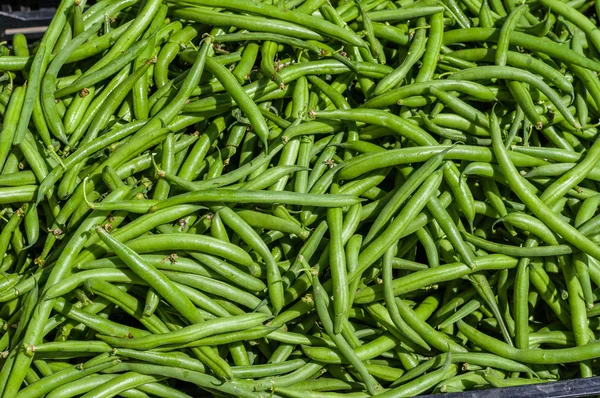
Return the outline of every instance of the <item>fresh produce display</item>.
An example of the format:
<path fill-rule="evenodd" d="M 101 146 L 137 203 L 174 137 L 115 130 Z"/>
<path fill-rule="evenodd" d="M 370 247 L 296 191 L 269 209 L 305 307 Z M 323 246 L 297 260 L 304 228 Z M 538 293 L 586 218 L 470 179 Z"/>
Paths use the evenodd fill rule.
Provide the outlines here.
<path fill-rule="evenodd" d="M 399 397 L 525 385 L 599 376 L 600 362 L 600 133 L 600 57 L 599 2 L 542 0 L 523 3 L 512 0 L 305 0 L 101 0 L 90 5 L 78 0 L 63 0 L 41 41 L 33 43 L 21 34 L 0 47 L 0 397 L 330 397 Z"/>

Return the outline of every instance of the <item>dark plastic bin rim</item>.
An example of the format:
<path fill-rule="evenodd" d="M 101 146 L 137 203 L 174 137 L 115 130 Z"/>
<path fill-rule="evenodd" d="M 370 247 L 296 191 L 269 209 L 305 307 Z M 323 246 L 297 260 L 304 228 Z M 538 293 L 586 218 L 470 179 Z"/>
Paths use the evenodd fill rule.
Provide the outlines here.
<path fill-rule="evenodd" d="M 44 9 L 28 11 L 14 11 L 8 12 L 0 11 L 0 17 L 3 17 L 22 21 L 26 22 L 36 20 L 48 20 L 52 18 L 55 12 L 55 9 L 49 8 L 48 9 Z"/>

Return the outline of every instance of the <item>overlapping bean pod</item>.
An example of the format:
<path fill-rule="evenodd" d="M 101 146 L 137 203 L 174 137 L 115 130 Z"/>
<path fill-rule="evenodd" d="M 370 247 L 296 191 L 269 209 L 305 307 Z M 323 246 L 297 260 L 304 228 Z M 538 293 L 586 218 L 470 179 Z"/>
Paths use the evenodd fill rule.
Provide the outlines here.
<path fill-rule="evenodd" d="M 30 43 L 20 34 L 0 54 L 0 397 L 143 396 L 185 397 L 206 395 L 244 397 L 414 396 L 425 393 L 516 386 L 598 375 L 600 319 L 600 140 L 597 120 L 600 116 L 600 45 L 598 5 L 589 2 L 472 0 L 247 1 L 243 0 L 99 0 L 92 5 L 80 0 L 63 0 L 40 43 Z"/>

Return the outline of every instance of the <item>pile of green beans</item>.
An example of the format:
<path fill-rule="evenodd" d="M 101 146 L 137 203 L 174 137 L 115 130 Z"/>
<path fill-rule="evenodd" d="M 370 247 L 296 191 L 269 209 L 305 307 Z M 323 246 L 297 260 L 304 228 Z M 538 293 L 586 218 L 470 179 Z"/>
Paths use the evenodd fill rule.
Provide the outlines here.
<path fill-rule="evenodd" d="M 600 375 L 600 81 L 600 2 L 549 0 L 518 2 L 511 0 L 104 0 L 63 0 L 41 41 L 29 42 L 21 33 L 0 46 L 0 397 L 303 397 L 399 397 L 525 385 Z"/>

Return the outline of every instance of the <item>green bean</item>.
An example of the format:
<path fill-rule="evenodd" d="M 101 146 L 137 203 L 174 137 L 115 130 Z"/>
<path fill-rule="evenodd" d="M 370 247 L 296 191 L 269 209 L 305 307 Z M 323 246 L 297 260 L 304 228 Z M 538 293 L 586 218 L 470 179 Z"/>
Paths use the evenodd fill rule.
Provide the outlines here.
<path fill-rule="evenodd" d="M 507 223 L 518 228 L 525 230 L 534 234 L 545 242 L 550 245 L 559 245 L 558 240 L 556 236 L 545 224 L 535 217 L 515 211 L 502 216 L 496 223 L 501 221 L 502 222 Z"/>
<path fill-rule="evenodd" d="M 185 296 L 161 273 L 152 266 L 144 261 L 132 250 L 123 245 L 112 237 L 103 228 L 97 228 L 96 231 L 100 237 L 133 271 L 144 275 L 144 280 L 172 305 L 178 309 L 189 321 L 196 323 L 204 321 L 198 313 L 190 300 Z M 218 358 L 209 350 L 205 350 L 202 355 L 207 359 L 209 365 L 220 377 L 231 378 L 229 366 L 220 358 Z"/>
<path fill-rule="evenodd" d="M 427 198 L 436 191 L 441 182 L 442 176 L 441 171 L 436 171 L 431 174 L 407 203 L 391 224 L 374 241 L 370 243 L 360 255 L 358 269 L 347 277 L 351 281 L 363 272 L 380 257 L 392 244 L 398 240 L 399 236 L 406 227 L 408 223 L 414 219 L 418 214 L 425 207 Z"/>
<path fill-rule="evenodd" d="M 88 86 L 90 86 L 112 75 L 121 69 L 131 61 L 139 56 L 151 41 L 147 39 L 137 43 L 110 63 L 99 70 L 95 73 L 89 73 L 80 77 L 70 85 L 56 91 L 55 96 L 59 98 L 60 97 L 77 92 Z"/>
<path fill-rule="evenodd" d="M 102 317 L 87 313 L 69 304 L 63 299 L 57 299 L 54 304 L 54 309 L 66 315 L 66 316 L 82 323 L 96 331 L 115 336 L 120 336 L 127 337 L 132 336 L 134 337 L 147 335 L 147 332 L 133 328 L 126 327 L 108 320 L 104 320 Z"/>
<path fill-rule="evenodd" d="M 247 16 L 237 14 L 233 21 L 230 14 L 215 11 L 208 9 L 199 10 L 198 8 L 186 7 L 174 9 L 172 15 L 203 23 L 207 23 L 217 26 L 235 26 L 241 29 L 247 30 L 286 35 L 303 39 L 323 40 L 323 36 L 314 30 L 281 20 L 273 20 L 263 17 Z"/>
<path fill-rule="evenodd" d="M 157 377 L 149 375 L 144 375 L 134 372 L 127 372 L 111 379 L 111 380 L 91 390 L 83 396 L 88 398 L 91 397 L 110 397 L 117 393 L 122 393 L 132 388 L 134 388 L 144 384 L 155 382 L 162 380 L 165 377 Z"/>
<path fill-rule="evenodd" d="M 427 132 L 405 121 L 401 118 L 383 111 L 375 110 L 351 109 L 353 110 L 317 111 L 311 113 L 314 117 L 326 119 L 336 119 L 357 121 L 359 120 L 373 124 L 390 128 L 395 132 L 419 145 L 433 145 L 436 141 Z"/>
<path fill-rule="evenodd" d="M 589 59 L 545 38 L 538 38 L 534 36 L 514 31 L 510 35 L 510 44 L 525 48 L 531 51 L 538 51 L 553 57 L 564 62 L 569 62 L 594 71 L 600 71 L 600 63 Z M 499 38 L 500 30 L 491 28 L 470 28 L 466 29 L 457 29 L 444 35 L 443 45 L 449 45 L 457 42 L 484 41 L 497 41 Z"/>
<path fill-rule="evenodd" d="M 494 152 L 498 158 L 499 163 L 507 179 L 510 183 L 512 189 L 518 190 L 517 195 L 527 204 L 529 209 L 541 220 L 549 227 L 560 234 L 565 239 L 574 246 L 596 258 L 600 256 L 597 246 L 567 223 L 558 217 L 549 209 L 547 205 L 529 191 L 524 185 L 522 181 L 522 177 L 518 174 L 511 161 L 509 160 L 504 147 L 500 148 L 498 140 L 500 139 L 495 116 L 492 112 L 491 118 L 493 147 Z M 496 143 L 494 145 L 494 139 L 496 139 Z"/>
<path fill-rule="evenodd" d="M 283 308 L 283 289 L 280 272 L 275 260 L 264 242 L 252 228 L 239 216 L 230 208 L 224 206 L 217 208 L 226 225 L 237 233 L 244 242 L 250 246 L 262 258 L 266 265 L 267 269 L 267 282 L 269 297 L 272 303 L 275 315 Z"/>
<path fill-rule="evenodd" d="M 528 83 L 535 87 L 547 96 L 569 123 L 571 125 L 578 129 L 581 127 L 579 124 L 568 111 L 555 92 L 540 79 L 534 75 L 511 67 L 484 66 L 473 69 L 467 69 L 456 73 L 451 76 L 451 79 L 481 80 L 492 78 L 500 78 Z"/>
<path fill-rule="evenodd" d="M 119 363 L 120 359 L 113 360 L 107 355 L 105 356 L 101 354 L 97 357 L 92 359 L 85 363 L 71 367 L 44 378 L 19 391 L 15 396 L 29 396 L 34 397 L 41 396 L 52 391 L 55 388 L 62 385 L 109 368 Z"/>
<path fill-rule="evenodd" d="M 524 5 L 514 8 L 506 19 L 502 26 L 502 27 L 498 41 L 495 58 L 495 64 L 499 66 L 505 66 L 507 62 L 507 54 L 510 40 L 510 36 L 513 30 L 515 30 L 517 24 L 519 20 L 524 13 L 528 12 L 528 7 Z"/>
<path fill-rule="evenodd" d="M 439 12 L 432 15 L 430 19 L 430 34 L 427 40 L 427 45 L 422 60 L 423 64 L 420 69 L 415 79 L 415 83 L 429 81 L 433 77 L 437 64 L 438 57 L 439 57 L 442 44 L 444 29 L 444 23 L 443 12 Z"/>
<path fill-rule="evenodd" d="M 2 142 L 0 145 L 0 171 L 5 167 L 6 160 L 14 140 L 14 135 L 18 124 L 18 120 L 24 105 L 26 90 L 26 86 L 15 87 L 10 98 L 10 101 L 6 110 L 0 135 L 2 138 Z"/>
<path fill-rule="evenodd" d="M 445 159 L 477 161 L 478 162 L 490 162 L 495 159 L 491 150 L 487 148 L 463 145 L 439 145 L 434 147 L 430 146 L 424 147 L 393 149 L 383 152 L 369 153 L 357 156 L 347 163 L 342 170 L 339 171 L 339 176 L 344 179 L 351 179 L 370 171 L 385 167 L 411 163 L 425 161 L 435 154 L 445 151 Z M 510 156 L 512 161 L 519 167 L 530 167 L 534 164 L 539 163 L 545 164 L 545 161 L 540 159 L 536 160 L 529 157 L 521 157 L 520 151 L 511 151 L 508 156 Z"/>
<path fill-rule="evenodd" d="M 395 279 L 393 282 L 393 289 L 396 296 L 431 284 L 453 279 L 456 274 L 462 276 L 471 274 L 476 271 L 465 264 L 457 263 L 442 265 L 438 267 L 415 272 L 407 276 Z M 517 264 L 517 260 L 511 257 L 500 255 L 489 255 L 475 260 L 477 270 L 514 268 Z M 373 287 L 369 286 L 361 290 L 357 295 L 355 301 L 357 303 L 366 303 L 383 298 L 382 287 L 378 286 Z"/>
<path fill-rule="evenodd" d="M 257 203 L 257 204 L 276 203 L 286 204 L 307 205 L 323 207 L 339 207 L 352 205 L 358 202 L 357 198 L 351 195 L 333 194 L 327 195 L 303 194 L 288 192 L 280 192 L 274 191 L 265 196 L 262 192 L 252 191 L 224 189 L 215 189 L 210 191 L 204 190 L 191 192 L 173 197 L 152 207 L 150 211 L 155 211 L 172 206 L 184 203 L 193 203 L 202 201 L 213 202 Z"/>
<path fill-rule="evenodd" d="M 599 146 L 592 145 L 584 158 L 574 167 L 564 174 L 547 188 L 540 197 L 541 200 L 550 205 L 569 190 L 580 182 L 586 175 L 590 173 L 592 169 L 597 163 L 597 158 L 600 159 L 600 143 Z"/>
<path fill-rule="evenodd" d="M 333 323 L 329 317 L 327 305 L 328 298 L 323 291 L 323 287 L 319 283 L 318 278 L 313 278 L 312 282 L 316 301 L 316 307 L 326 332 L 335 343 L 337 347 L 345 358 L 347 360 L 356 368 L 367 387 L 368 391 L 373 395 L 375 394 L 375 390 L 378 386 L 356 353 L 340 334 L 335 334 L 334 331 Z"/>
<path fill-rule="evenodd" d="M 395 387 L 380 395 L 385 397 L 412 396 L 426 391 L 443 380 L 455 374 L 457 369 L 456 366 L 451 364 L 451 354 L 448 353 L 443 367 L 430 373 L 430 374 L 421 376 L 399 387 Z"/>
<path fill-rule="evenodd" d="M 525 248 L 494 243 L 489 242 L 465 232 L 463 233 L 467 242 L 471 243 L 478 247 L 480 247 L 489 252 L 499 253 L 516 257 L 531 257 L 552 256 L 568 254 L 572 253 L 572 248 L 567 245 L 544 246 L 532 248 Z"/>
<path fill-rule="evenodd" d="M 222 65 L 210 58 L 206 58 L 206 68 L 218 79 L 241 109 L 249 120 L 254 132 L 261 140 L 266 149 L 268 147 L 267 138 L 269 134 L 268 128 L 262 115 L 253 101 L 251 100 L 232 74 Z"/>
<path fill-rule="evenodd" d="M 67 20 L 67 11 L 72 3 L 65 1 L 60 3 L 55 15 L 50 24 L 33 59 L 30 71 L 30 75 L 21 113 L 21 117 L 14 133 L 13 145 L 18 145 L 22 143 L 25 138 L 27 128 L 33 112 L 34 103 L 40 94 L 40 87 L 41 81 L 47 69 L 51 53 Z"/>
<path fill-rule="evenodd" d="M 596 121 L 600 100 L 600 52 L 592 5 L 579 0 L 561 4 L 546 0 L 537 5 L 498 1 L 362 0 L 332 4 L 319 0 L 268 0 L 261 2 L 198 0 L 117 0 L 86 5 L 64 0 L 43 39 L 29 46 L 23 35 L 15 36 L 13 52 L 0 45 L 0 150 L 0 388 L 1 396 L 222 396 L 401 396 L 469 390 L 593 375 L 600 256 L 599 171 Z M 98 355 L 80 371 L 73 366 Z"/>
<path fill-rule="evenodd" d="M 122 348 L 140 350 L 147 350 L 169 344 L 183 344 L 216 334 L 225 333 L 232 331 L 243 330 L 253 327 L 265 321 L 269 317 L 264 314 L 248 314 L 224 318 L 220 318 L 213 320 L 209 320 L 168 333 L 156 335 L 133 338 L 122 338 L 103 335 L 98 335 L 98 337 L 112 346 Z"/>
<path fill-rule="evenodd" d="M 507 51 L 507 64 L 511 66 L 521 68 L 533 73 L 540 75 L 559 89 L 568 93 L 573 92 L 573 85 L 560 73 L 540 60 L 512 51 Z M 479 48 L 473 49 L 458 50 L 451 53 L 458 58 L 474 62 L 480 61 L 493 62 L 496 56 L 496 51 L 492 49 Z"/>
<path fill-rule="evenodd" d="M 375 95 L 380 95 L 397 86 L 399 82 L 403 80 L 415 63 L 422 57 L 425 52 L 426 34 L 425 28 L 426 22 L 425 18 L 418 18 L 417 26 L 417 30 L 408 53 L 409 55 L 403 60 L 402 64 L 391 73 L 379 81 L 373 93 Z"/>
<path fill-rule="evenodd" d="M 242 1 L 236 0 L 226 5 L 227 9 L 244 12 L 248 12 L 269 17 L 278 20 L 286 21 L 300 25 L 320 33 L 324 35 L 329 36 L 348 44 L 362 47 L 366 46 L 364 42 L 354 34 L 349 31 L 342 28 L 338 27 L 333 24 L 312 16 L 308 16 L 292 10 L 279 10 L 277 7 L 265 4 L 256 4 L 250 5 Z M 211 0 L 201 4 L 205 6 L 216 7 L 222 7 L 224 4 Z"/>
<path fill-rule="evenodd" d="M 63 49 L 59 53 L 48 66 L 41 83 L 42 108 L 50 130 L 57 138 L 64 142 L 67 141 L 65 128 L 61 120 L 54 100 L 56 77 L 63 65 L 71 54 L 88 39 L 100 29 L 101 24 L 95 24 L 72 41 Z"/>
<path fill-rule="evenodd" d="M 369 243 L 378 233 L 402 204 L 419 186 L 429 175 L 433 171 L 438 168 L 441 164 L 444 156 L 444 152 L 440 152 L 428 160 L 406 180 L 406 181 L 394 194 L 383 208 L 372 225 L 364 241 L 365 244 Z"/>
<path fill-rule="evenodd" d="M 525 350 L 513 348 L 502 342 L 484 334 L 478 331 L 462 321 L 458 321 L 458 325 L 461 331 L 470 340 L 481 347 L 491 352 L 513 360 L 527 363 L 540 364 L 548 364 L 578 362 L 584 360 L 593 358 L 595 355 L 595 350 L 598 349 L 596 343 L 590 343 L 584 346 L 560 349 L 533 349 Z"/>
<path fill-rule="evenodd" d="M 133 362 L 123 362 L 117 366 L 113 367 L 112 371 L 122 370 L 123 371 L 132 371 L 144 374 L 150 374 L 173 378 L 186 382 L 190 382 L 198 386 L 211 390 L 219 391 L 223 393 L 246 398 L 259 398 L 260 394 L 251 392 L 234 383 L 226 381 L 222 381 L 212 376 L 195 371 L 175 367 L 150 364 L 143 362 Z"/>

